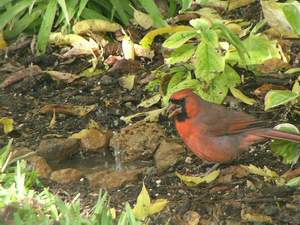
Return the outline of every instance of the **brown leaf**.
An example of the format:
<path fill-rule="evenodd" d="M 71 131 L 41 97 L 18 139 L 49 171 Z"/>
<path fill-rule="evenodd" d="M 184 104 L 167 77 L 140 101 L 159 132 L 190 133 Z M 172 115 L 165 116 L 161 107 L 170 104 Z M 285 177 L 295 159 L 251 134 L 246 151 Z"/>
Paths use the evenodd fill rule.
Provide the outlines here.
<path fill-rule="evenodd" d="M 44 114 L 49 112 L 53 112 L 55 110 L 56 113 L 61 113 L 75 116 L 79 116 L 81 117 L 86 115 L 90 112 L 95 110 L 96 108 L 96 104 L 88 106 L 71 105 L 55 104 L 48 104 L 50 105 L 46 105 L 40 109 L 40 113 Z"/>
<path fill-rule="evenodd" d="M 36 65 L 33 65 L 33 66 L 26 68 L 20 70 L 14 73 L 8 77 L 0 84 L 0 88 L 5 88 L 18 82 L 23 80 L 24 79 L 28 76 L 34 76 L 42 73 L 42 71 L 40 67 Z"/>

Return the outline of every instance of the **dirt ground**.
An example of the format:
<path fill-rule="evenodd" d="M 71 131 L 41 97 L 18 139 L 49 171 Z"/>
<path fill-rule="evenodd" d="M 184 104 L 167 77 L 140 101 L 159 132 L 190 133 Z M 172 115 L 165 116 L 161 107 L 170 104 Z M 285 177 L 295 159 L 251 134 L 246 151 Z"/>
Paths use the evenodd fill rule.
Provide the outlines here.
<path fill-rule="evenodd" d="M 162 174 L 151 173 L 145 174 L 137 181 L 127 183 L 117 188 L 108 190 L 111 197 L 111 205 L 119 210 L 127 200 L 133 206 L 144 182 L 149 191 L 152 199 L 167 198 L 170 202 L 164 211 L 151 217 L 150 224 L 164 224 L 168 221 L 172 224 L 184 224 L 184 219 L 188 212 L 195 211 L 200 215 L 200 224 L 214 225 L 257 224 L 270 224 L 295 225 L 300 224 L 300 188 L 279 187 L 274 182 L 264 181 L 263 177 L 249 174 L 241 177 L 232 176 L 231 179 L 201 185 L 194 187 L 189 187 L 182 183 L 175 174 L 175 171 L 185 174 L 196 175 L 205 172 L 211 165 L 206 165 L 199 159 L 187 151 L 185 158 Z M 0 117 L 9 116 L 13 117 L 16 126 L 14 131 L 8 135 L 4 135 L 0 130 L 0 147 L 4 146 L 10 138 L 14 138 L 14 146 L 35 149 L 43 138 L 49 136 L 66 137 L 85 128 L 91 118 L 107 129 L 117 132 L 126 125 L 119 117 L 134 114 L 142 110 L 136 107 L 148 95 L 143 86 L 137 83 L 131 91 L 121 88 L 118 82 L 118 76 L 112 76 L 108 82 L 101 82 L 101 78 L 106 74 L 90 78 L 81 78 L 69 84 L 59 81 L 55 81 L 43 73 L 36 76 L 30 76 L 19 82 L 7 88 L 0 90 Z M 43 69 L 50 68 L 61 71 L 75 72 L 86 67 L 86 59 L 77 59 L 69 64 L 62 64 L 59 58 L 55 57 L 55 49 L 49 49 L 47 55 L 36 58 L 30 52 L 30 46 L 28 45 L 23 48 L 9 53 L 7 58 L 0 61 L 0 82 L 5 79 L 9 73 L 31 63 L 38 65 Z M 263 143 L 255 147 L 235 161 L 221 165 L 220 170 L 227 174 L 230 168 L 234 171 L 238 165 L 246 165 L 253 164 L 259 167 L 266 166 L 281 175 L 291 168 L 285 164 L 270 151 L 269 143 Z M 86 179 L 70 184 L 60 184 L 44 178 L 43 183 L 54 193 L 66 200 L 71 200 L 79 192 L 84 213 L 88 213 L 96 200 L 99 190 L 91 189 Z M 77 105 L 88 105 L 97 104 L 96 109 L 83 117 L 79 117 L 64 115 L 57 115 L 57 123 L 55 128 L 48 128 L 52 114 L 40 114 L 39 110 L 47 103 L 65 103 Z M 299 122 L 299 118 L 286 112 L 287 108 L 281 107 L 265 114 L 262 104 L 249 107 L 239 103 L 238 108 L 255 115 L 262 119 L 268 119 L 276 122 L 281 121 Z M 92 165 L 99 163 L 102 156 L 96 153 L 80 152 L 63 165 Z M 164 128 L 170 138 L 178 138 L 173 122 L 161 115 L 159 122 Z M 163 62 L 156 61 L 139 71 L 140 80 L 150 74 L 150 71 Z M 259 84 L 250 77 L 242 89 L 249 93 Z M 256 19 L 260 16 L 259 13 L 247 13 Z M 250 12 L 256 12 L 256 8 L 252 8 Z M 113 160 L 109 164 L 114 167 Z M 239 15 L 245 12 L 239 10 Z M 108 148 L 107 154 L 112 154 Z M 293 167 L 300 167 L 299 163 Z"/>

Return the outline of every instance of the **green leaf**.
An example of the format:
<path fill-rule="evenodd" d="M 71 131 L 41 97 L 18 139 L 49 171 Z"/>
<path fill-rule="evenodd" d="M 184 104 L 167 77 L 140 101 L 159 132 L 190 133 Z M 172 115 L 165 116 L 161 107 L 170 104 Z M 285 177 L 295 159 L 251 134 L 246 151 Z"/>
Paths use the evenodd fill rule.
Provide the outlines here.
<path fill-rule="evenodd" d="M 299 35 L 300 35 L 300 13 L 296 6 L 288 3 L 289 4 L 285 4 L 282 9 L 286 18 L 293 29 L 293 31 Z M 300 9 L 300 6 L 299 7 Z"/>
<path fill-rule="evenodd" d="M 24 0 L 22 1 L 17 3 L 11 7 L 5 12 L 0 15 L 0 30 L 2 30 L 5 26 L 8 23 L 17 15 L 32 4 L 32 0 Z"/>
<path fill-rule="evenodd" d="M 192 4 L 193 0 L 181 0 L 181 7 L 182 7 L 180 11 L 181 14 L 183 12 L 190 8 L 191 4 Z"/>
<path fill-rule="evenodd" d="M 60 6 L 62 10 L 64 16 L 66 20 L 67 25 L 70 25 L 70 19 L 69 14 L 65 0 L 57 0 L 57 2 Z"/>
<path fill-rule="evenodd" d="M 201 19 L 197 18 L 199 19 L 194 19 L 189 22 L 191 26 L 192 26 L 196 29 L 201 31 L 204 32 L 208 31 L 210 27 L 210 23 L 205 19 L 199 18 Z"/>
<path fill-rule="evenodd" d="M 198 79 L 203 80 L 207 82 L 209 82 L 214 78 L 220 73 L 224 71 L 225 65 L 225 57 L 218 54 L 215 48 L 208 43 L 203 41 L 198 45 L 195 55 L 196 58 L 194 63 L 195 69 L 195 74 Z"/>
<path fill-rule="evenodd" d="M 287 186 L 292 187 L 296 187 L 300 185 L 300 176 L 293 178 L 286 183 Z"/>
<path fill-rule="evenodd" d="M 282 140 L 274 140 L 271 144 L 271 148 L 275 153 L 283 158 L 283 162 L 289 164 L 296 164 L 300 156 L 300 144 L 288 141 Z M 283 123 L 285 124 L 280 124 L 275 127 L 274 129 L 275 129 L 291 133 L 295 133 L 299 134 L 299 131 L 297 127 L 293 125 L 288 123 Z"/>
<path fill-rule="evenodd" d="M 180 47 L 174 50 L 169 57 L 165 59 L 166 63 L 170 65 L 181 62 L 187 62 L 194 54 L 196 48 L 195 47 L 193 44 L 185 44 Z"/>
<path fill-rule="evenodd" d="M 194 31 L 183 31 L 181 32 L 177 32 L 172 35 L 163 43 L 163 47 L 168 48 L 178 48 L 182 46 L 186 42 L 191 39 L 197 36 L 198 34 Z"/>
<path fill-rule="evenodd" d="M 160 12 L 160 10 L 157 6 L 153 0 L 139 0 L 139 1 L 144 8 L 149 14 L 153 20 L 155 25 L 158 27 L 162 27 L 167 26 L 167 24 L 165 20 L 163 18 Z"/>
<path fill-rule="evenodd" d="M 268 92 L 265 97 L 265 111 L 271 108 L 287 103 L 299 97 L 300 95 L 300 94 L 287 90 L 272 90 Z"/>
<path fill-rule="evenodd" d="M 88 0 L 80 0 L 79 8 L 76 15 L 77 20 L 81 15 L 84 9 L 87 9 L 86 6 L 88 2 Z M 99 19 L 95 17 L 94 19 Z"/>
<path fill-rule="evenodd" d="M 49 36 L 51 32 L 52 26 L 53 25 L 56 12 L 57 8 L 57 0 L 50 0 L 47 6 L 46 11 L 43 17 L 42 23 L 38 34 L 38 42 L 37 40 L 38 49 L 40 52 L 41 53 L 45 53 L 48 41 Z"/>
<path fill-rule="evenodd" d="M 226 60 L 234 62 L 244 66 L 247 65 L 259 65 L 263 62 L 269 59 L 281 59 L 280 51 L 277 46 L 277 41 L 275 40 L 270 40 L 264 35 L 258 34 L 260 35 L 251 35 L 243 41 L 243 45 L 244 45 L 249 56 L 249 58 L 245 61 L 246 60 L 241 60 L 240 54 L 238 52 L 234 51 L 229 51 L 226 56 Z"/>
<path fill-rule="evenodd" d="M 233 96 L 238 99 L 245 103 L 245 104 L 252 105 L 256 103 L 255 99 L 249 97 L 244 94 L 239 90 L 233 87 L 231 88 L 230 89 L 230 90 Z"/>
<path fill-rule="evenodd" d="M 35 8 L 32 13 L 29 14 L 27 13 L 16 23 L 14 25 L 12 28 L 13 29 L 5 29 L 4 31 L 4 35 L 6 39 L 12 39 L 19 35 L 22 32 L 27 28 L 38 18 L 39 18 L 42 13 L 43 13 L 44 7 L 38 8 L 40 9 Z"/>

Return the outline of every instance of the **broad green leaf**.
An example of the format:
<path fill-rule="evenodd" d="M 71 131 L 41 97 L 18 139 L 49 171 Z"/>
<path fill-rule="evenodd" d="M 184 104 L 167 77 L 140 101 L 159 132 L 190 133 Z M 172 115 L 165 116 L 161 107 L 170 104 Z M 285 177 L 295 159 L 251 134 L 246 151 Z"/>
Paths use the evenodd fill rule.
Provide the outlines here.
<path fill-rule="evenodd" d="M 155 25 L 158 27 L 162 27 L 167 26 L 167 24 L 165 20 L 163 18 L 160 12 L 160 10 L 157 6 L 153 0 L 139 0 L 139 1 L 143 7 L 149 14 L 153 20 Z"/>
<path fill-rule="evenodd" d="M 198 19 L 200 18 L 196 19 L 194 19 L 189 22 L 191 25 L 192 26 L 196 29 L 201 31 L 204 32 L 208 31 L 210 27 L 210 24 L 208 20 L 202 18 Z"/>
<path fill-rule="evenodd" d="M 286 183 L 287 186 L 292 187 L 296 187 L 300 185 L 300 176 L 293 178 Z"/>
<path fill-rule="evenodd" d="M 255 99 L 249 97 L 245 95 L 239 90 L 233 87 L 231 88 L 230 89 L 230 90 L 233 96 L 236 98 L 249 105 L 252 105 L 256 103 Z"/>
<path fill-rule="evenodd" d="M 144 220 L 149 214 L 149 211 L 151 202 L 149 194 L 144 184 L 143 185 L 142 189 L 137 199 L 137 201 L 135 207 L 134 206 L 133 212 L 136 218 L 140 220 Z"/>
<path fill-rule="evenodd" d="M 246 61 L 242 60 L 241 59 L 238 52 L 234 51 L 229 51 L 226 55 L 226 60 L 236 62 L 243 66 L 248 65 L 259 65 L 263 62 L 269 59 L 281 59 L 280 51 L 278 47 L 277 46 L 277 41 L 275 40 L 270 40 L 264 35 L 251 35 L 243 41 L 243 45 L 244 45 L 249 56 L 250 57 Z"/>
<path fill-rule="evenodd" d="M 265 110 L 287 103 L 295 99 L 299 98 L 300 94 L 287 90 L 272 90 L 268 92 L 265 97 Z"/>
<path fill-rule="evenodd" d="M 193 0 L 181 0 L 181 8 L 180 13 L 184 12 L 185 11 L 190 8 L 191 4 L 192 4 Z"/>
<path fill-rule="evenodd" d="M 182 175 L 176 172 L 177 173 L 175 173 L 178 178 L 188 186 L 194 186 L 198 185 L 202 183 L 210 183 L 216 179 L 219 175 L 220 174 L 220 170 L 215 170 L 210 173 L 204 176 L 190 176 Z"/>
<path fill-rule="evenodd" d="M 300 4 L 298 1 L 298 10 L 296 6 L 297 5 L 290 4 L 288 3 L 284 5 L 282 9 L 286 18 L 293 29 L 293 31 L 299 35 L 300 35 Z"/>
<path fill-rule="evenodd" d="M 196 48 L 195 47 L 193 44 L 185 44 L 180 47 L 174 50 L 169 57 L 165 59 L 166 63 L 170 65 L 181 62 L 187 62 L 194 54 Z"/>
<path fill-rule="evenodd" d="M 271 148 L 275 153 L 283 158 L 283 162 L 287 164 L 296 164 L 300 156 L 300 144 L 298 143 L 282 140 L 274 140 L 271 144 Z M 274 129 L 275 129 L 291 133 L 295 133 L 299 134 L 299 131 L 297 127 L 293 125 L 288 123 L 283 123 L 285 124 L 280 124 L 275 127 Z"/>
<path fill-rule="evenodd" d="M 32 4 L 32 0 L 24 0 L 17 3 L 11 7 L 6 11 L 0 15 L 0 30 L 2 30 L 7 24 L 7 23 L 11 22 L 12 19 L 21 12 Z"/>
<path fill-rule="evenodd" d="M 193 30 L 189 31 L 185 31 L 177 32 L 172 35 L 163 43 L 163 47 L 168 48 L 178 48 L 182 46 L 184 44 L 189 40 L 197 36 L 198 34 Z"/>
<path fill-rule="evenodd" d="M 238 74 L 230 66 L 226 66 L 224 72 L 220 74 L 215 78 L 212 81 L 208 87 L 202 84 L 197 86 L 196 92 L 197 94 L 207 101 L 219 104 L 222 103 L 228 92 L 228 89 L 236 86 L 236 85 L 240 83 L 240 78 Z"/>
<path fill-rule="evenodd" d="M 225 65 L 225 57 L 218 54 L 215 48 L 212 47 L 209 43 L 205 42 L 201 42 L 198 46 L 195 55 L 195 60 L 194 64 L 195 68 L 195 74 L 198 79 L 203 80 L 207 82 L 209 82 L 214 78 L 220 73 L 224 71 Z"/>
<path fill-rule="evenodd" d="M 38 49 L 41 53 L 45 53 L 48 41 L 49 36 L 51 32 L 52 26 L 54 22 L 56 12 L 57 8 L 57 0 L 50 0 L 47 6 L 45 13 L 43 17 L 42 23 L 38 34 L 38 42 L 37 40 Z"/>

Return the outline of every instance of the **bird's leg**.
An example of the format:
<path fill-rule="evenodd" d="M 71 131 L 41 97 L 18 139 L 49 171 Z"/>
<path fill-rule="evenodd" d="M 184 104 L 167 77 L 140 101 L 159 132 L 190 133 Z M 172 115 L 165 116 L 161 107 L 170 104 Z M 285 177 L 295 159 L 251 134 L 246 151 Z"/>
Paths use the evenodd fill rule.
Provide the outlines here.
<path fill-rule="evenodd" d="M 220 164 L 221 163 L 214 163 L 206 161 L 203 161 L 203 162 L 202 166 L 211 165 L 213 164 L 214 165 L 206 169 L 206 173 L 205 171 L 204 175 L 207 175 L 218 168 Z"/>

